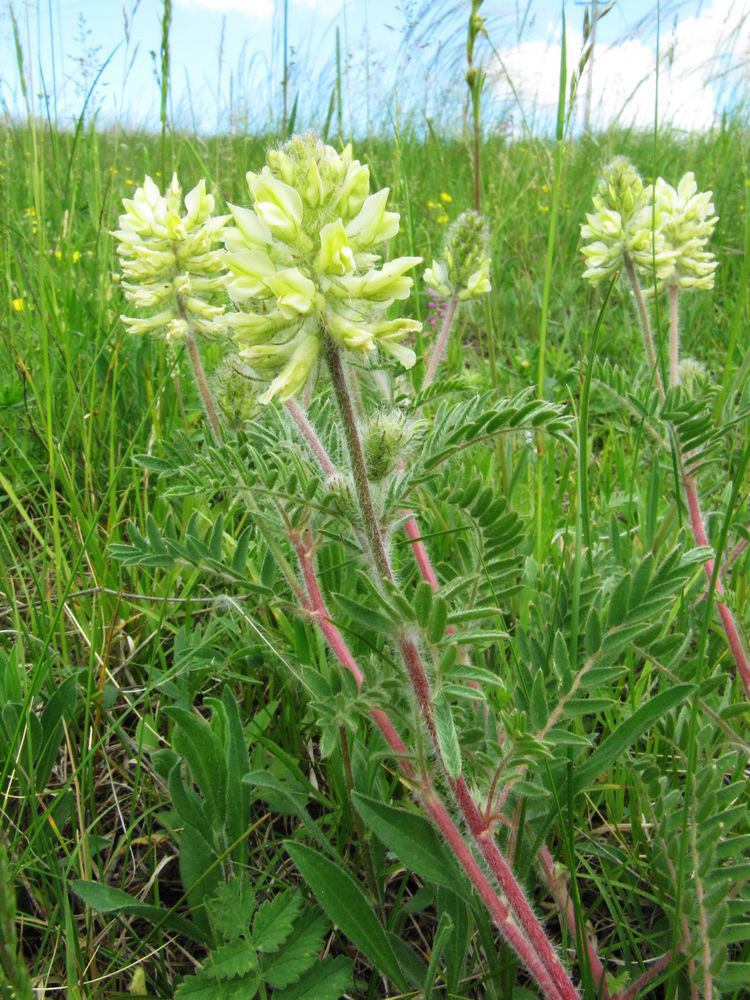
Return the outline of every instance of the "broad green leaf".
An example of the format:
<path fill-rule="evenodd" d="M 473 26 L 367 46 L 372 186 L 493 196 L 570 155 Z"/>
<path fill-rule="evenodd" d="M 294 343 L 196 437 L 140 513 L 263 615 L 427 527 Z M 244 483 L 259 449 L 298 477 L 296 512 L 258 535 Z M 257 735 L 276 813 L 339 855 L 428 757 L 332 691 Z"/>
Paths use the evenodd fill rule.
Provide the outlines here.
<path fill-rule="evenodd" d="M 431 585 L 426 581 L 422 579 L 417 586 L 414 599 L 414 610 L 417 622 L 420 628 L 426 628 L 428 619 L 432 604 L 433 592 Z"/>
<path fill-rule="evenodd" d="M 304 879 L 315 895 L 328 917 L 373 964 L 378 971 L 392 981 L 400 989 L 406 989 L 405 980 L 385 931 L 359 886 L 341 866 L 308 846 L 285 840 L 285 847 Z"/>
<path fill-rule="evenodd" d="M 584 643 L 586 655 L 591 656 L 600 648 L 602 639 L 602 633 L 601 622 L 596 608 L 592 608 L 590 612 L 586 623 Z"/>
<path fill-rule="evenodd" d="M 320 961 L 296 983 L 283 990 L 275 991 L 273 1000 L 339 1000 L 349 987 L 352 979 L 351 961 L 340 955 L 335 958 L 327 958 Z"/>
<path fill-rule="evenodd" d="M 289 889 L 277 894 L 259 907 L 254 918 L 251 937 L 254 947 L 261 952 L 270 953 L 277 951 L 290 935 L 292 927 L 302 905 L 302 897 L 296 889 Z"/>
<path fill-rule="evenodd" d="M 182 884 L 195 918 L 203 926 L 208 926 L 204 905 L 206 899 L 214 895 L 222 879 L 221 866 L 217 863 L 217 856 L 213 848 L 199 832 L 190 826 L 184 826 L 180 834 L 179 867 Z"/>
<path fill-rule="evenodd" d="M 143 903 L 119 888 L 111 887 L 98 882 L 86 880 L 74 880 L 70 884 L 76 895 L 89 907 L 99 913 L 108 914 L 131 914 L 150 921 L 156 925 L 167 927 L 195 941 L 207 944 L 209 939 L 203 930 L 190 921 L 159 906 Z"/>
<path fill-rule="evenodd" d="M 574 777 L 574 792 L 578 793 L 599 774 L 609 766 L 622 754 L 648 729 L 662 718 L 668 712 L 686 700 L 695 690 L 694 685 L 682 684 L 659 693 L 634 712 L 615 729 L 580 766 L 576 766 Z"/>
<path fill-rule="evenodd" d="M 182 983 L 175 993 L 175 1000 L 253 1000 L 257 995 L 260 985 L 259 973 L 255 972 L 227 981 L 218 981 L 203 972 L 190 977 Z"/>
<path fill-rule="evenodd" d="M 232 560 L 232 568 L 235 573 L 240 576 L 244 575 L 246 571 L 249 546 L 255 530 L 252 522 L 245 527 L 237 541 Z"/>
<path fill-rule="evenodd" d="M 220 884 L 215 895 L 208 901 L 207 906 L 210 922 L 223 939 L 230 942 L 249 934 L 250 921 L 255 908 L 255 892 L 249 879 L 244 876 L 232 876 L 229 881 Z"/>
<path fill-rule="evenodd" d="M 435 830 L 426 818 L 412 811 L 392 806 L 356 792 L 352 794 L 352 802 L 365 823 L 385 846 L 409 869 L 429 883 L 443 886 L 455 892 L 466 894 L 463 876 Z"/>

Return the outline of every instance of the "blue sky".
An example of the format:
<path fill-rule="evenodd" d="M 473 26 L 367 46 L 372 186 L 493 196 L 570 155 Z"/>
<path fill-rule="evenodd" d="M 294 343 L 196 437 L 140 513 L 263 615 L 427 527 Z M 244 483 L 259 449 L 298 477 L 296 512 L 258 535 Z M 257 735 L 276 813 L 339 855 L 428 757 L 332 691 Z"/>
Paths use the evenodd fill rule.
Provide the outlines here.
<path fill-rule="evenodd" d="M 340 32 L 343 63 L 345 127 L 358 130 L 415 107 L 439 118 L 447 102 L 444 92 L 452 80 L 459 107 L 463 94 L 460 69 L 464 40 L 466 0 L 309 0 L 289 0 L 290 104 L 299 92 L 302 124 L 324 118 L 333 86 L 336 28 Z M 114 52 L 95 89 L 92 105 L 103 120 L 153 126 L 158 122 L 159 94 L 151 51 L 159 52 L 162 0 L 47 0 L 16 0 L 14 5 L 37 114 L 43 112 L 43 91 L 59 121 L 69 121 L 80 112 L 85 93 L 103 62 Z M 172 118 L 182 125 L 208 132 L 231 125 L 260 127 L 280 112 L 282 0 L 172 0 Z M 728 98 L 732 75 L 717 76 L 747 44 L 748 0 L 663 0 L 661 7 L 662 74 L 660 80 L 661 113 L 683 128 L 705 128 Z M 531 0 L 526 18 L 527 0 L 485 0 L 483 8 L 495 54 L 486 44 L 482 50 L 497 108 L 514 121 L 545 122 L 556 98 L 561 18 L 559 0 Z M 592 88 L 594 117 L 599 125 L 615 119 L 647 125 L 653 114 L 656 61 L 656 4 L 651 0 L 619 0 L 598 26 Z M 9 14 L 0 15 L 0 100 L 13 112 L 21 102 Z M 572 67 L 580 54 L 583 4 L 566 0 L 568 59 Z M 440 17 L 445 10 L 458 8 L 456 16 Z M 583 101 L 588 83 L 584 78 L 579 91 Z"/>

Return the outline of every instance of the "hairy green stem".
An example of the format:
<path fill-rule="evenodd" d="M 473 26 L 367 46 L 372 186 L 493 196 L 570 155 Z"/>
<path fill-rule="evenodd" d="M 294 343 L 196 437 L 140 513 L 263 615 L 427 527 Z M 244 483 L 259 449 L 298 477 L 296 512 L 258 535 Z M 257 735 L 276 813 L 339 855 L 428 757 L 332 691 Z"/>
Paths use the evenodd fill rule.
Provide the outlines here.
<path fill-rule="evenodd" d="M 680 386 L 679 355 L 679 290 L 677 284 L 669 284 L 669 310 L 670 320 L 669 343 L 669 382 L 671 388 Z"/>
<path fill-rule="evenodd" d="M 660 397 L 664 398 L 664 388 L 659 367 L 647 306 L 640 282 L 632 260 L 626 251 L 623 256 L 626 271 L 629 278 L 634 296 L 645 349 L 648 361 L 654 373 L 654 378 Z"/>
<path fill-rule="evenodd" d="M 339 349 L 331 337 L 327 333 L 324 337 L 324 347 L 325 357 L 331 376 L 334 393 L 341 418 L 344 434 L 351 463 L 355 488 L 361 508 L 364 526 L 373 559 L 378 570 L 384 579 L 393 581 L 394 577 L 378 519 L 376 515 L 368 482 L 365 459 L 351 397 L 347 383 Z"/>

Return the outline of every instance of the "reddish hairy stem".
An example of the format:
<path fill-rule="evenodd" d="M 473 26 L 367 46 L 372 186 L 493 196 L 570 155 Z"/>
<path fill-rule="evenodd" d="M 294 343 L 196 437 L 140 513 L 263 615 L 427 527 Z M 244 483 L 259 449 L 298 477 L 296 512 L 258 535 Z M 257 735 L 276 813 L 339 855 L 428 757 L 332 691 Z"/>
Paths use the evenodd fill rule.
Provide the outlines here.
<path fill-rule="evenodd" d="M 409 540 L 422 577 L 427 581 L 436 593 L 439 589 L 439 583 L 432 565 L 426 548 L 421 538 L 421 534 L 418 524 L 414 515 L 411 513 L 404 524 L 404 530 Z"/>
<path fill-rule="evenodd" d="M 438 367 L 444 353 L 455 317 L 458 304 L 458 297 L 455 293 L 447 302 L 446 310 L 441 327 L 430 357 L 427 370 L 422 385 L 423 389 L 430 385 L 434 379 Z"/>
<path fill-rule="evenodd" d="M 487 908 L 500 932 L 517 954 L 549 1000 L 563 1000 L 568 995 L 577 996 L 571 984 L 572 995 L 562 990 L 553 978 L 534 946 L 516 925 L 510 912 L 488 881 L 426 775 L 417 780 L 417 773 L 408 758 L 408 750 L 387 714 L 378 708 L 369 713 L 390 749 L 394 752 L 406 777 L 410 780 L 415 796 L 438 828 Z M 310 549 L 298 540 L 294 540 L 308 592 L 307 609 L 316 613 L 315 620 L 340 663 L 352 673 L 359 689 L 363 684 L 363 674 L 340 633 L 331 620 L 318 583 Z"/>
<path fill-rule="evenodd" d="M 519 922 L 541 961 L 562 1000 L 578 1000 L 578 995 L 563 965 L 526 899 L 523 891 L 496 845 L 492 836 L 473 801 L 463 778 L 454 781 L 448 778 L 456 801 L 480 850 L 510 903 L 514 916 Z M 342 422 L 363 520 L 372 558 L 383 579 L 395 585 L 396 579 L 390 563 L 380 525 L 376 515 L 369 486 L 359 433 L 338 347 L 328 335 L 324 341 L 325 354 Z M 398 634 L 398 644 L 424 720 L 439 760 L 442 756 L 433 717 L 433 698 L 430 682 L 414 639 L 406 631 Z"/>
<path fill-rule="evenodd" d="M 634 1000 L 643 989 L 665 969 L 670 965 L 673 957 L 672 951 L 669 951 L 658 959 L 650 968 L 625 991 L 614 996 L 611 1000 Z"/>
<path fill-rule="evenodd" d="M 496 845 L 491 829 L 474 802 L 463 777 L 450 783 L 470 831 L 481 851 L 490 869 L 502 888 L 530 940 L 551 970 L 556 967 L 565 970 L 532 910 L 508 863 Z M 402 651 L 427 726 L 436 749 L 440 756 L 432 715 L 432 700 L 430 688 L 417 648 L 412 642 L 410 649 Z M 592 968 L 596 981 L 604 983 L 603 999 L 607 1000 L 606 978 L 603 967 L 590 941 L 586 939 Z M 427 573 L 423 568 L 423 564 L 417 555 L 417 562 L 424 578 L 437 590 L 437 579 L 425 549 L 422 554 L 426 561 Z M 419 529 L 413 517 L 412 522 L 419 538 Z M 562 995 L 577 996 L 571 984 L 570 993 Z M 543 847 L 552 866 L 552 860 L 547 848 Z"/>
<path fill-rule="evenodd" d="M 194 373 L 196 383 L 215 444 L 221 444 L 221 428 L 217 412 L 212 398 L 196 341 L 191 329 L 189 327 L 184 338 Z"/>
<path fill-rule="evenodd" d="M 725 591 L 719 574 L 715 581 L 716 603 L 728 642 L 747 695 L 750 697 L 750 665 L 732 612 L 721 599 Z M 709 546 L 710 544 L 706 534 L 698 495 L 696 479 L 686 473 L 683 480 L 687 498 L 692 530 L 697 544 L 701 546 Z M 714 572 L 714 559 L 708 559 L 703 565 L 710 583 Z"/>
<path fill-rule="evenodd" d="M 337 471 L 311 423 L 309 421 L 303 409 L 292 397 L 285 404 L 295 423 L 305 439 L 324 473 L 329 476 L 334 475 Z"/>
<path fill-rule="evenodd" d="M 573 903 L 565 881 L 555 876 L 553 858 L 546 845 L 542 844 L 538 853 L 538 857 L 543 876 L 557 904 L 558 908 L 564 915 L 569 928 L 575 932 L 577 940 L 585 941 L 590 966 L 594 982 L 594 986 L 602 1000 L 610 1000 L 610 995 L 608 987 L 605 969 L 587 932 L 585 927 L 579 928 Z"/>

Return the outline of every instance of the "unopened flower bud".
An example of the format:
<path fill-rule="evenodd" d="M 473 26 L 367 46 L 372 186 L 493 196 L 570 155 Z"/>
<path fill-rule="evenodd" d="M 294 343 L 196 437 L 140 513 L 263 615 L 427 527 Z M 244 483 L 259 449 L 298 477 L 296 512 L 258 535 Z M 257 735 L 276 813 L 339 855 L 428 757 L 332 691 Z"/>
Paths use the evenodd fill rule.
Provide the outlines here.
<path fill-rule="evenodd" d="M 415 433 L 416 425 L 413 421 L 409 421 L 400 410 L 392 410 L 378 413 L 370 419 L 363 429 L 362 440 L 368 479 L 374 482 L 381 480 L 395 468 L 399 461 L 403 460 Z"/>
<path fill-rule="evenodd" d="M 432 267 L 425 270 L 424 282 L 438 294 L 447 299 L 455 295 L 461 300 L 478 297 L 491 291 L 489 272 L 490 264 L 487 247 L 488 240 L 486 223 L 480 214 L 472 210 L 467 210 L 458 217 L 447 233 L 442 258 L 434 261 Z"/>
<path fill-rule="evenodd" d="M 216 390 L 214 394 L 227 427 L 233 430 L 240 430 L 257 415 L 259 409 L 257 388 L 258 384 L 254 378 L 252 370 L 246 367 L 238 356 L 232 355 L 224 360 L 214 375 Z"/>

